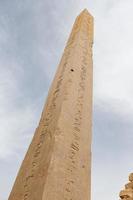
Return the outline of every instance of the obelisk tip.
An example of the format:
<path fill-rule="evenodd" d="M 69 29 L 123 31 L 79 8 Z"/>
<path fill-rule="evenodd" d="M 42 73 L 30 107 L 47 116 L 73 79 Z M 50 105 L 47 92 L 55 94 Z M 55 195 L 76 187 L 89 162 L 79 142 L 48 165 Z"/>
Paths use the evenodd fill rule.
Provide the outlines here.
<path fill-rule="evenodd" d="M 89 12 L 87 8 L 86 8 L 79 14 L 81 15 L 86 14 L 92 17 L 93 17 Z"/>
<path fill-rule="evenodd" d="M 88 13 L 88 10 L 86 8 L 82 11 Z"/>

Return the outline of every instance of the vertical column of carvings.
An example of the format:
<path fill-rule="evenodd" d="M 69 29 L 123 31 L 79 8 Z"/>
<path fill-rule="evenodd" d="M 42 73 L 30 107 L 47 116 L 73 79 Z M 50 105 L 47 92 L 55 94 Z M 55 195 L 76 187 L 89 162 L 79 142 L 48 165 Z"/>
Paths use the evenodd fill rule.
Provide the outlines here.
<path fill-rule="evenodd" d="M 132 172 L 129 176 L 129 183 L 128 183 L 125 185 L 125 189 L 119 192 L 121 193 L 119 195 L 122 200 L 133 200 L 133 174 Z"/>
<path fill-rule="evenodd" d="M 91 165 L 90 153 L 91 151 L 91 123 L 92 91 L 92 49 L 93 25 L 92 18 L 87 11 L 83 11 L 78 17 L 74 25 L 56 74 L 49 93 L 41 118 L 40 122 L 26 156 L 23 162 L 18 175 L 12 191 L 8 200 L 74 200 L 89 199 L 90 185 L 90 177 L 91 175 L 89 170 Z"/>
<path fill-rule="evenodd" d="M 90 182 L 91 172 L 90 174 L 91 160 L 90 156 L 91 152 L 91 118 L 92 96 L 92 40 L 90 34 L 93 34 L 92 29 L 92 18 L 89 14 L 84 12 L 77 19 L 66 47 L 64 53 L 69 52 L 69 58 L 66 64 L 67 68 L 66 73 L 64 79 L 64 89 L 62 106 L 60 114 L 55 133 L 55 139 L 54 148 L 48 172 L 47 180 L 44 188 L 43 199 L 52 200 L 50 199 L 58 200 L 62 199 L 67 200 L 80 200 L 83 198 L 86 200 L 90 200 Z"/>

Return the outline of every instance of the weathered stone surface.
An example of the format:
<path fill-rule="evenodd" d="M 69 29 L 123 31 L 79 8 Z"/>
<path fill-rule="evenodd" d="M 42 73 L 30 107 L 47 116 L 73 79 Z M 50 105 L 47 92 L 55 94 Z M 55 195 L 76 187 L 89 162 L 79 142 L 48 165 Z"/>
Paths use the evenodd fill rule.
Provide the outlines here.
<path fill-rule="evenodd" d="M 85 9 L 77 18 L 72 30 L 70 37 L 67 44 L 52 85 L 50 89 L 46 104 L 41 117 L 38 128 L 37 128 L 31 144 L 19 172 L 13 188 L 9 198 L 9 200 L 82 200 L 80 199 L 90 200 L 90 194 L 91 188 L 90 184 L 91 172 L 91 137 L 92 115 L 92 54 L 93 32 L 93 18 Z"/>
<path fill-rule="evenodd" d="M 129 180 L 130 182 L 129 183 L 125 185 L 125 189 L 121 191 L 119 195 L 122 200 L 133 200 L 133 174 L 132 172 L 129 176 Z"/>
<path fill-rule="evenodd" d="M 133 198 L 133 190 L 129 188 L 130 189 L 126 189 L 121 191 L 119 196 L 123 199 L 124 198 Z"/>
<path fill-rule="evenodd" d="M 124 186 L 126 187 L 124 188 L 129 189 L 129 188 L 133 189 L 133 182 L 130 182 Z"/>
<path fill-rule="evenodd" d="M 133 198 L 127 197 L 123 198 L 121 199 L 123 200 L 133 200 Z"/>
<path fill-rule="evenodd" d="M 129 176 L 129 181 L 133 182 L 133 174 L 132 172 Z"/>

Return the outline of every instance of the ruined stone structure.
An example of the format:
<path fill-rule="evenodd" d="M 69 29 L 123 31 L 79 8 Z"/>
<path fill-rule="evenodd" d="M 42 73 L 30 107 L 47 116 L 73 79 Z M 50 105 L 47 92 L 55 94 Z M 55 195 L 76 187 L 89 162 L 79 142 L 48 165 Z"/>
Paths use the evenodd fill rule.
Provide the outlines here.
<path fill-rule="evenodd" d="M 133 200 L 133 174 L 132 172 L 129 176 L 129 183 L 125 185 L 125 189 L 121 191 L 119 195 L 122 200 Z"/>
<path fill-rule="evenodd" d="M 36 130 L 32 141 L 21 167 L 8 200 L 90 200 L 91 182 L 91 144 L 92 108 L 92 55 L 93 33 L 93 17 L 89 14 L 87 10 L 84 10 L 77 18 L 68 41 L 56 74 L 49 92 L 47 100 L 38 126 Z"/>

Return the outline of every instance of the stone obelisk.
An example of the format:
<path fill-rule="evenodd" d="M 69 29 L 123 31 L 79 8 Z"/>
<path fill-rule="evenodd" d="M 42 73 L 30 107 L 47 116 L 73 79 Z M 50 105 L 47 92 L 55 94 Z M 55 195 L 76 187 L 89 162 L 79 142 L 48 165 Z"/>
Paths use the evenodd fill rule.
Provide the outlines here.
<path fill-rule="evenodd" d="M 92 70 L 92 55 L 93 33 L 93 17 L 89 14 L 87 10 L 84 10 L 77 18 L 75 22 L 60 63 L 56 74 L 49 92 L 47 100 L 38 126 L 36 130 L 32 141 L 21 167 L 9 198 L 9 200 L 90 200 L 91 182 L 91 137 L 92 135 L 91 131 L 92 121 L 92 79 L 93 75 Z"/>

